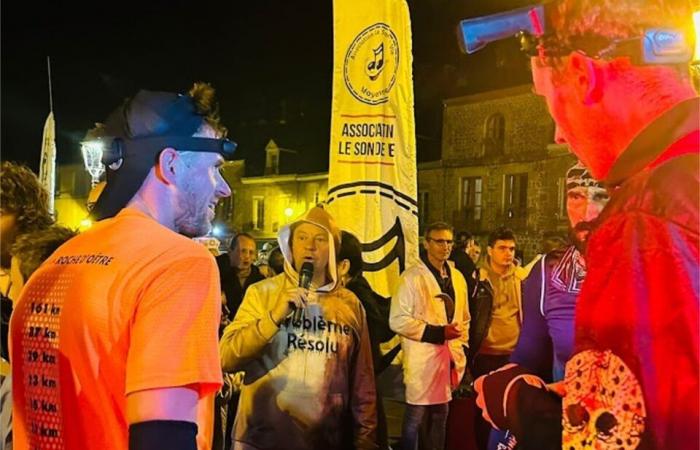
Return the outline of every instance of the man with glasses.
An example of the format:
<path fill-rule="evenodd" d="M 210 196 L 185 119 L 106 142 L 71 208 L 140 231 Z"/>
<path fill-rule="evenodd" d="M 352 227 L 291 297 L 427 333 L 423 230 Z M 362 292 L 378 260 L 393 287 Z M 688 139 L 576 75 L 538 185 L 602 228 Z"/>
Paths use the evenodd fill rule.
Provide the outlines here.
<path fill-rule="evenodd" d="M 402 427 L 401 449 L 412 450 L 417 448 L 419 431 L 423 422 L 427 422 L 428 449 L 443 449 L 445 445 L 445 434 L 449 402 L 452 398 L 452 391 L 458 387 L 465 372 L 470 317 L 467 299 L 467 285 L 463 276 L 448 260 L 454 244 L 452 226 L 442 222 L 430 224 L 426 229 L 424 245 L 425 251 L 420 262 L 403 273 L 391 303 L 390 328 L 401 336 L 401 343 L 404 354 L 403 362 L 407 404 Z"/>

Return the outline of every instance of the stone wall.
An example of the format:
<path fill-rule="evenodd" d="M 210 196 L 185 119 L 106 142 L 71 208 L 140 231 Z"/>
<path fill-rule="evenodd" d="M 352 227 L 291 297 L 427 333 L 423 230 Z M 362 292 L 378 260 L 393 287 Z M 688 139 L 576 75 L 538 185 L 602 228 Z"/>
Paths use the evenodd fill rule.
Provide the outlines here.
<path fill-rule="evenodd" d="M 542 236 L 551 233 L 566 234 L 567 224 L 565 212 L 562 181 L 567 169 L 576 161 L 564 147 L 552 144 L 554 126 L 542 99 L 530 92 L 530 87 L 526 86 L 444 101 L 442 161 L 420 164 L 418 168 L 418 192 L 428 192 L 429 203 L 427 222 L 442 220 L 453 224 L 456 230 L 467 230 L 478 236 L 479 241 L 485 246 L 489 232 L 500 226 L 507 226 L 514 231 L 526 262 L 541 251 Z M 510 217 L 506 208 L 506 177 L 516 174 L 527 174 L 527 207 L 521 217 Z M 482 181 L 482 212 L 480 220 L 474 220 L 469 211 L 462 208 L 463 178 L 480 177 Z M 502 150 L 484 143 L 489 136 L 487 121 L 498 114 L 503 118 L 504 128 Z"/>

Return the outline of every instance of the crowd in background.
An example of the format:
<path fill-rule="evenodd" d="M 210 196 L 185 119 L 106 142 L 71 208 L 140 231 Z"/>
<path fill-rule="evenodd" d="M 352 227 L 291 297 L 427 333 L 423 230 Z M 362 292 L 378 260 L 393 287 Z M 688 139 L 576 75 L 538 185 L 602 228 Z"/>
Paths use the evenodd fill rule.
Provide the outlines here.
<path fill-rule="evenodd" d="M 3 223 L 4 262 L 3 269 L 3 338 L 7 339 L 7 327 L 12 306 L 12 292 L 62 243 L 76 234 L 52 223 L 46 210 L 46 195 L 29 169 L 5 161 L 2 167 Z M 463 339 L 463 346 L 458 347 L 465 361 L 469 358 L 472 375 L 461 377 L 460 398 L 469 398 L 471 389 L 468 382 L 483 372 L 474 363 L 476 354 L 489 354 L 486 346 L 481 352 L 469 351 L 469 338 L 474 339 L 474 328 L 468 333 L 469 316 L 478 314 L 469 299 L 475 296 L 492 268 L 493 257 L 508 270 L 519 270 L 519 277 L 532 267 L 515 260 L 515 235 L 508 229 L 495 230 L 486 246 L 488 253 L 482 256 L 480 244 L 466 231 L 457 233 L 454 240 L 452 229 L 447 223 L 429 224 L 422 239 L 421 260 L 431 265 L 431 251 L 436 232 L 446 236 L 438 245 L 442 261 L 450 260 L 450 265 L 465 279 L 461 298 L 463 321 L 467 328 L 458 333 Z M 249 233 L 237 233 L 219 247 L 208 248 L 216 257 L 221 289 L 221 316 L 220 337 L 233 321 L 249 288 L 256 283 L 285 273 L 285 258 L 278 242 L 259 242 Z M 402 356 L 397 357 L 398 345 L 385 355 L 380 350 L 380 345 L 391 340 L 397 332 L 403 336 L 401 325 L 390 326 L 391 299 L 376 294 L 363 276 L 361 243 L 350 233 L 343 231 L 340 236 L 338 254 L 339 283 L 354 293 L 360 300 L 366 319 L 374 375 L 379 376 L 392 362 L 401 364 Z M 213 447 L 228 450 L 234 443 L 234 421 L 239 405 L 239 398 L 244 379 L 241 370 L 225 375 L 224 385 L 217 395 Z M 398 436 L 389 436 L 381 391 L 376 389 L 376 430 L 380 448 L 416 445 L 423 420 L 422 416 L 414 423 L 404 423 L 404 427 L 413 429 L 410 441 L 399 442 Z M 512 329 L 510 341 L 501 361 L 507 361 L 507 356 L 511 351 L 520 326 L 519 319 L 498 327 Z M 499 286 L 496 296 L 502 296 L 514 311 L 519 310 L 519 292 L 503 293 Z M 423 385 L 435 374 L 423 374 L 416 382 Z M 4 409 L 7 426 L 4 430 L 11 430 L 8 407 Z M 5 405 L 11 405 L 10 391 L 5 389 Z M 488 439 L 489 427 L 482 432 L 483 439 Z M 445 409 L 442 428 L 444 433 L 447 418 Z M 19 197 L 34 200 L 18 202 Z M 499 249 L 502 243 L 508 244 L 505 250 Z M 446 295 L 455 297 L 454 291 L 448 291 Z M 437 342 L 444 342 L 444 337 L 438 337 Z M 4 362 L 10 357 L 3 352 Z M 4 339 L 3 350 L 8 348 Z M 17 276 L 9 277 L 14 270 Z M 445 282 L 453 283 L 451 278 Z"/>
<path fill-rule="evenodd" d="M 29 170 L 4 161 L 0 173 L 3 319 L 3 333 L 2 398 L 3 444 L 21 448 L 236 449 L 516 449 L 600 448 L 695 449 L 699 447 L 698 321 L 700 107 L 686 67 L 690 57 L 680 31 L 690 18 L 689 5 L 641 0 L 557 0 L 547 11 L 547 36 L 536 10 L 516 11 L 538 31 L 530 60 L 535 91 L 544 97 L 557 126 L 556 135 L 583 161 L 566 172 L 566 195 L 570 232 L 566 240 L 547 235 L 540 254 L 528 262 L 517 260 L 518 233 L 498 227 L 481 244 L 444 222 L 425 223 L 420 258 L 403 272 L 388 299 L 377 294 L 363 276 L 362 244 L 319 204 L 280 229 L 276 245 L 260 257 L 255 237 L 241 232 L 232 238 L 226 253 L 215 256 L 192 239 L 210 233 L 217 201 L 232 194 L 219 169 L 235 148 L 220 122 L 211 87 L 197 83 L 187 95 L 143 90 L 117 108 L 95 132 L 109 144 L 103 155 L 108 180 L 94 207 L 97 224 L 79 235 L 56 226 L 47 210 L 46 194 Z M 403 414 L 400 436 L 389 436 L 381 375 L 395 360 L 403 369 Z M 401 345 L 380 350 L 397 336 Z"/>

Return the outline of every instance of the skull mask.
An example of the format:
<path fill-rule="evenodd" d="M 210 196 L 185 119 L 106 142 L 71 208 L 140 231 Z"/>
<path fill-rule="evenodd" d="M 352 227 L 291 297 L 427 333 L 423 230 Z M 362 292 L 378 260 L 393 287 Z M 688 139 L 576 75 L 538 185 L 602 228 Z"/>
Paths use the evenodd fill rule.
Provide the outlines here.
<path fill-rule="evenodd" d="M 634 374 L 624 362 L 610 351 L 598 351 L 588 350 L 575 355 L 566 365 L 566 395 L 563 400 L 563 448 L 568 450 L 589 449 L 635 449 L 638 445 L 645 426 L 646 411 L 640 386 Z"/>

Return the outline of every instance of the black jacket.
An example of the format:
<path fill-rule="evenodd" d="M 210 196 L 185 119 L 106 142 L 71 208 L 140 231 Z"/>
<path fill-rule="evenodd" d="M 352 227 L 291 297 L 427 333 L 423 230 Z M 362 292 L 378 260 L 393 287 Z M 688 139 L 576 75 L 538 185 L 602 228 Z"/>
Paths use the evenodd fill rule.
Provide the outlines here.
<path fill-rule="evenodd" d="M 483 280 L 479 279 L 475 280 L 476 286 L 474 294 L 469 301 L 470 320 L 469 339 L 469 350 L 468 359 L 470 365 L 473 361 L 478 352 L 491 324 L 493 309 L 493 289 L 487 278 Z"/>
<path fill-rule="evenodd" d="M 380 344 L 388 341 L 396 334 L 389 328 L 389 312 L 391 302 L 389 298 L 385 298 L 374 292 L 365 278 L 361 276 L 357 276 L 346 285 L 345 287 L 356 295 L 365 309 L 366 314 L 375 374 L 381 373 L 385 367 L 380 350 Z"/>
<path fill-rule="evenodd" d="M 449 259 L 454 262 L 455 266 L 462 274 L 467 282 L 468 292 L 468 300 L 471 300 L 474 294 L 479 275 L 475 264 L 471 258 L 462 250 L 456 250 L 456 249 L 451 252 Z"/>
<path fill-rule="evenodd" d="M 225 295 L 229 319 L 232 320 L 242 302 L 243 297 L 248 287 L 252 284 L 265 279 L 256 266 L 252 265 L 250 275 L 247 277 L 243 286 L 241 285 L 235 269 L 231 266 L 228 254 L 223 254 L 216 257 L 217 265 L 219 269 L 221 286 L 222 293 Z"/>

